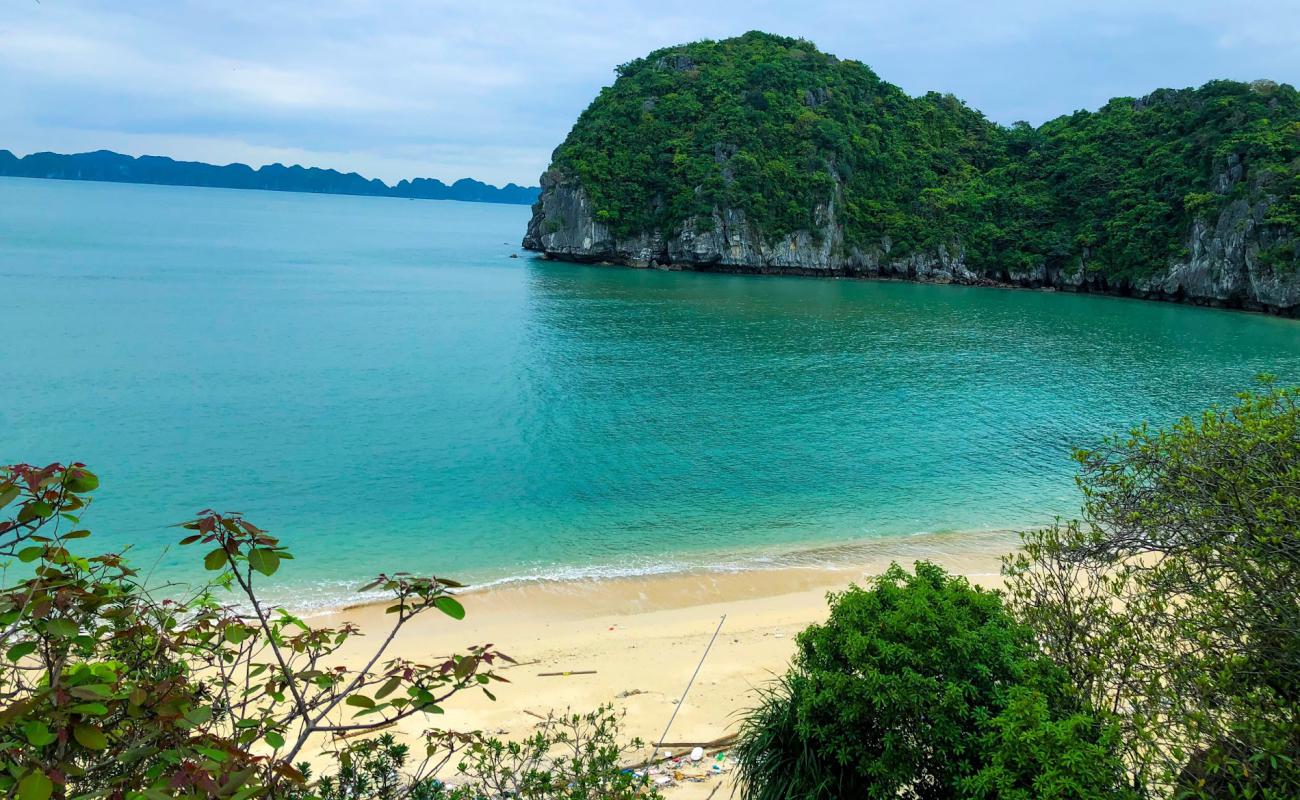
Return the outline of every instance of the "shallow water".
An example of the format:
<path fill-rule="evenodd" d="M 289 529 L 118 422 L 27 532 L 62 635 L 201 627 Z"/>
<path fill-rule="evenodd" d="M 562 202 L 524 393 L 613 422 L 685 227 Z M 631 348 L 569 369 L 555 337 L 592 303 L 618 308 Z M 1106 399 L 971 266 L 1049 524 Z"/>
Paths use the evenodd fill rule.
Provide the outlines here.
<path fill-rule="evenodd" d="M 518 576 L 613 574 L 780 561 L 782 553 L 892 535 L 1033 525 L 1077 506 L 1070 450 L 1145 419 L 1160 423 L 1231 397 L 1263 370 L 1300 383 L 1300 323 L 1265 316 L 1092 296 L 879 282 L 670 273 L 549 263 L 515 252 L 529 212 L 526 207 L 0 178 L 0 366 L 5 375 L 0 414 L 0 461 L 85 460 L 104 479 L 88 521 L 108 547 L 129 545 L 158 578 L 192 579 L 200 553 L 174 547 L 175 523 L 206 507 L 238 510 L 291 543 L 298 558 L 278 574 L 272 593 L 301 603 L 338 601 L 361 579 L 381 569 L 427 570 L 480 582 Z"/>

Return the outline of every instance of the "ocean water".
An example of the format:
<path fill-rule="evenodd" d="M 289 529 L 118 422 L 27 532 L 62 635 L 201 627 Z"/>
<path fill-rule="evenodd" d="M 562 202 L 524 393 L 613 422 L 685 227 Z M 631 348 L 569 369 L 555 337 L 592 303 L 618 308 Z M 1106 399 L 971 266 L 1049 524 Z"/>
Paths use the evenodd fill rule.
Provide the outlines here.
<path fill-rule="evenodd" d="M 103 548 L 124 548 L 159 581 L 200 577 L 200 552 L 174 546 L 177 523 L 206 507 L 240 511 L 290 544 L 297 557 L 274 578 L 271 595 L 301 605 L 347 601 L 356 585 L 380 570 L 431 572 L 473 581 L 654 572 L 703 565 L 779 564 L 786 553 L 926 532 L 1016 528 L 1045 522 L 1078 506 L 1070 450 L 1146 419 L 1159 424 L 1231 397 L 1263 370 L 1300 383 L 1300 323 L 1264 316 L 1091 296 L 900 283 L 672 273 L 544 262 L 516 249 L 530 211 L 526 207 L 206 189 L 0 179 L 0 461 L 86 461 L 104 481 L 86 520 Z"/>

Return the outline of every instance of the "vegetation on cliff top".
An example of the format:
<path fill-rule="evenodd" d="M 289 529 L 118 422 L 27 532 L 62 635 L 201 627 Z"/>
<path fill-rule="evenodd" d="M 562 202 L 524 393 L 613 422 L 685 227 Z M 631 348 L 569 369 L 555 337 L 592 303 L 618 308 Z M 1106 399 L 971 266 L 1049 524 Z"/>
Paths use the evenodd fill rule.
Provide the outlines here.
<path fill-rule="evenodd" d="M 617 68 L 618 79 L 600 92 L 554 155 L 553 174 L 559 181 L 578 180 L 598 215 L 617 236 L 676 229 L 689 220 L 708 230 L 714 208 L 738 208 L 771 241 L 800 229 L 817 230 L 831 201 L 849 247 L 885 249 L 895 256 L 960 246 L 970 267 L 986 273 L 1017 272 L 1044 265 L 1060 268 L 1086 254 L 1089 266 L 1111 279 L 1140 278 L 1182 254 L 1190 224 L 1198 217 L 1213 219 L 1226 204 L 1242 196 L 1272 196 L 1269 222 L 1300 237 L 1300 95 L 1291 85 L 1214 81 L 1198 89 L 1160 90 L 1141 100 L 1119 97 L 1095 112 L 1080 111 L 1035 128 L 1025 123 L 1003 128 L 951 95 L 910 97 L 860 63 L 824 54 L 805 41 L 752 32 L 736 38 L 666 48 Z M 1292 250 L 1267 254 L 1270 263 L 1291 265 L 1298 255 Z"/>

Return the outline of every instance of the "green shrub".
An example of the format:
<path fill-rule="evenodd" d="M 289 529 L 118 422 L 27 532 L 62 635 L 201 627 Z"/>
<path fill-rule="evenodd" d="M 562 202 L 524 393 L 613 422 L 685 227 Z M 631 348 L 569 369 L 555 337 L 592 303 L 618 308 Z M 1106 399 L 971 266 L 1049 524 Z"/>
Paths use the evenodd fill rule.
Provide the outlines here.
<path fill-rule="evenodd" d="M 1038 654 L 1030 630 L 1011 619 L 998 594 L 977 588 L 930 563 L 917 562 L 914 575 L 895 565 L 868 586 L 832 595 L 829 620 L 801 632 L 793 667 L 746 720 L 739 748 L 742 797 L 751 800 L 807 798 L 930 798 L 1028 796 L 1047 798 L 1123 797 L 1110 728 L 1073 698 L 1064 672 Z"/>
<path fill-rule="evenodd" d="M 644 755 L 645 749 L 641 740 L 623 741 L 619 734 L 621 717 L 611 706 L 603 706 L 595 711 L 584 713 L 551 713 L 537 725 L 532 734 L 521 741 L 505 741 L 489 738 L 471 745 L 458 767 L 457 788 L 449 794 L 449 800 L 479 800 L 498 797 L 522 800 L 659 800 L 659 793 L 647 785 L 649 781 L 622 766 L 636 754 Z"/>
<path fill-rule="evenodd" d="M 1096 716 L 1084 712 L 1062 713 L 1053 709 L 1044 695 L 1024 687 L 1016 687 L 1010 691 L 1006 708 L 992 720 L 982 738 L 981 747 L 988 760 L 974 775 L 961 781 L 962 796 L 984 800 L 1038 800 L 1042 798 L 1067 798 L 1136 797 L 1135 793 L 1125 789 L 1126 773 L 1118 757 L 1118 730 L 1112 725 L 1099 725 Z"/>
<path fill-rule="evenodd" d="M 82 464 L 34 467 L 23 464 L 0 468 L 0 506 L 13 514 L 0 522 L 0 555 L 20 562 L 4 571 L 0 599 L 0 688 L 0 790 L 24 800 L 88 796 L 117 797 L 249 798 L 300 793 L 305 781 L 293 758 L 331 744 L 335 735 L 365 733 L 413 716 L 439 712 L 446 700 L 499 679 L 492 666 L 504 656 L 487 645 L 428 663 L 385 657 L 390 635 L 364 663 L 336 664 L 331 659 L 358 630 L 314 628 L 286 611 L 266 606 L 259 593 L 261 584 L 293 556 L 277 539 L 238 515 L 206 511 L 186 524 L 182 545 L 202 545 L 213 581 L 183 599 L 158 596 L 120 555 L 76 553 L 90 533 L 80 519 L 100 480 Z M 391 595 L 392 635 L 430 609 L 460 620 L 465 610 L 451 594 L 455 581 L 398 574 L 379 578 L 370 585 Z M 432 735 L 420 745 L 432 756 L 443 750 L 448 736 Z"/>
<path fill-rule="evenodd" d="M 389 634 L 364 662 L 340 664 L 334 656 L 359 630 L 318 628 L 261 600 L 260 585 L 293 556 L 278 540 L 238 515 L 205 511 L 186 524 L 181 544 L 208 547 L 203 563 L 215 578 L 186 598 L 159 597 L 119 555 L 80 555 L 71 549 L 90 536 L 80 518 L 100 480 L 83 465 L 18 466 L 0 467 L 0 505 L 13 513 L 0 521 L 0 558 L 16 558 L 20 565 L 4 565 L 0 608 L 0 791 L 23 800 L 76 797 L 139 798 L 283 798 L 287 800 L 483 800 L 507 795 L 522 800 L 624 800 L 647 796 L 643 779 L 621 769 L 621 758 L 640 743 L 620 744 L 617 718 L 607 706 L 591 714 L 551 715 L 521 744 L 454 731 L 431 730 L 410 744 L 389 735 L 357 738 L 416 715 L 437 714 L 458 694 L 504 680 L 492 668 L 507 657 L 487 644 L 428 663 L 384 657 L 390 643 L 411 620 L 431 609 L 458 621 L 466 611 L 451 591 L 460 585 L 446 578 L 382 575 L 362 590 L 378 589 L 391 596 Z M 436 777 L 460 754 L 460 787 L 451 790 Z M 294 759 L 318 751 L 324 755 L 324 774 L 314 779 L 309 764 Z M 240 606 L 218 602 L 222 596 L 238 598 Z"/>
<path fill-rule="evenodd" d="M 741 796 L 747 800 L 793 800 L 797 798 L 827 798 L 844 796 L 841 791 L 840 770 L 829 763 L 816 743 L 801 734 L 796 693 L 804 684 L 790 672 L 758 690 L 760 703 L 749 711 L 742 724 L 741 735 L 733 751 L 739 765 Z"/>
<path fill-rule="evenodd" d="M 432 777 L 427 762 L 412 764 L 411 749 L 388 734 L 353 744 L 339 754 L 337 770 L 312 781 L 308 765 L 301 767 L 310 780 L 290 794 L 288 800 L 425 800 L 575 800 L 659 800 L 660 794 L 648 785 L 647 779 L 622 766 L 633 753 L 645 751 L 640 740 L 623 741 L 619 735 L 621 717 L 608 705 L 587 713 L 549 713 L 523 741 L 503 741 L 495 737 L 463 736 L 440 752 L 439 768 L 458 750 L 463 756 L 448 782 Z"/>
<path fill-rule="evenodd" d="M 449 793 L 442 781 L 424 774 L 428 771 L 421 766 L 410 764 L 411 749 L 408 745 L 398 742 L 392 734 L 386 733 L 375 738 L 360 740 L 339 752 L 335 760 L 336 768 L 332 773 L 314 779 L 310 765 L 305 763 L 298 766 L 304 777 L 303 784 L 281 792 L 286 800 L 403 800 L 444 800 Z"/>

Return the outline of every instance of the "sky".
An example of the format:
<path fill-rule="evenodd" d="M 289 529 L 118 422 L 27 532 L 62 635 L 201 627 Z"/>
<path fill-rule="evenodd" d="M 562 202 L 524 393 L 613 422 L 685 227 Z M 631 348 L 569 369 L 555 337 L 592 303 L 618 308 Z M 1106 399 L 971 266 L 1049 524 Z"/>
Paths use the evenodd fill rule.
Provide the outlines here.
<path fill-rule="evenodd" d="M 298 163 L 356 172 L 388 181 L 417 176 L 533 185 L 580 112 L 614 76 L 613 68 L 657 48 L 704 38 L 723 38 L 756 29 L 809 39 L 826 52 L 864 62 L 907 92 L 950 91 L 997 122 L 1042 121 L 1119 96 L 1138 96 L 1158 87 L 1196 86 L 1214 78 L 1300 83 L 1300 0 L 866 0 L 586 1 L 568 0 L 425 0 L 0 0 L 0 147 L 18 153 L 105 149 L 219 163 Z"/>

